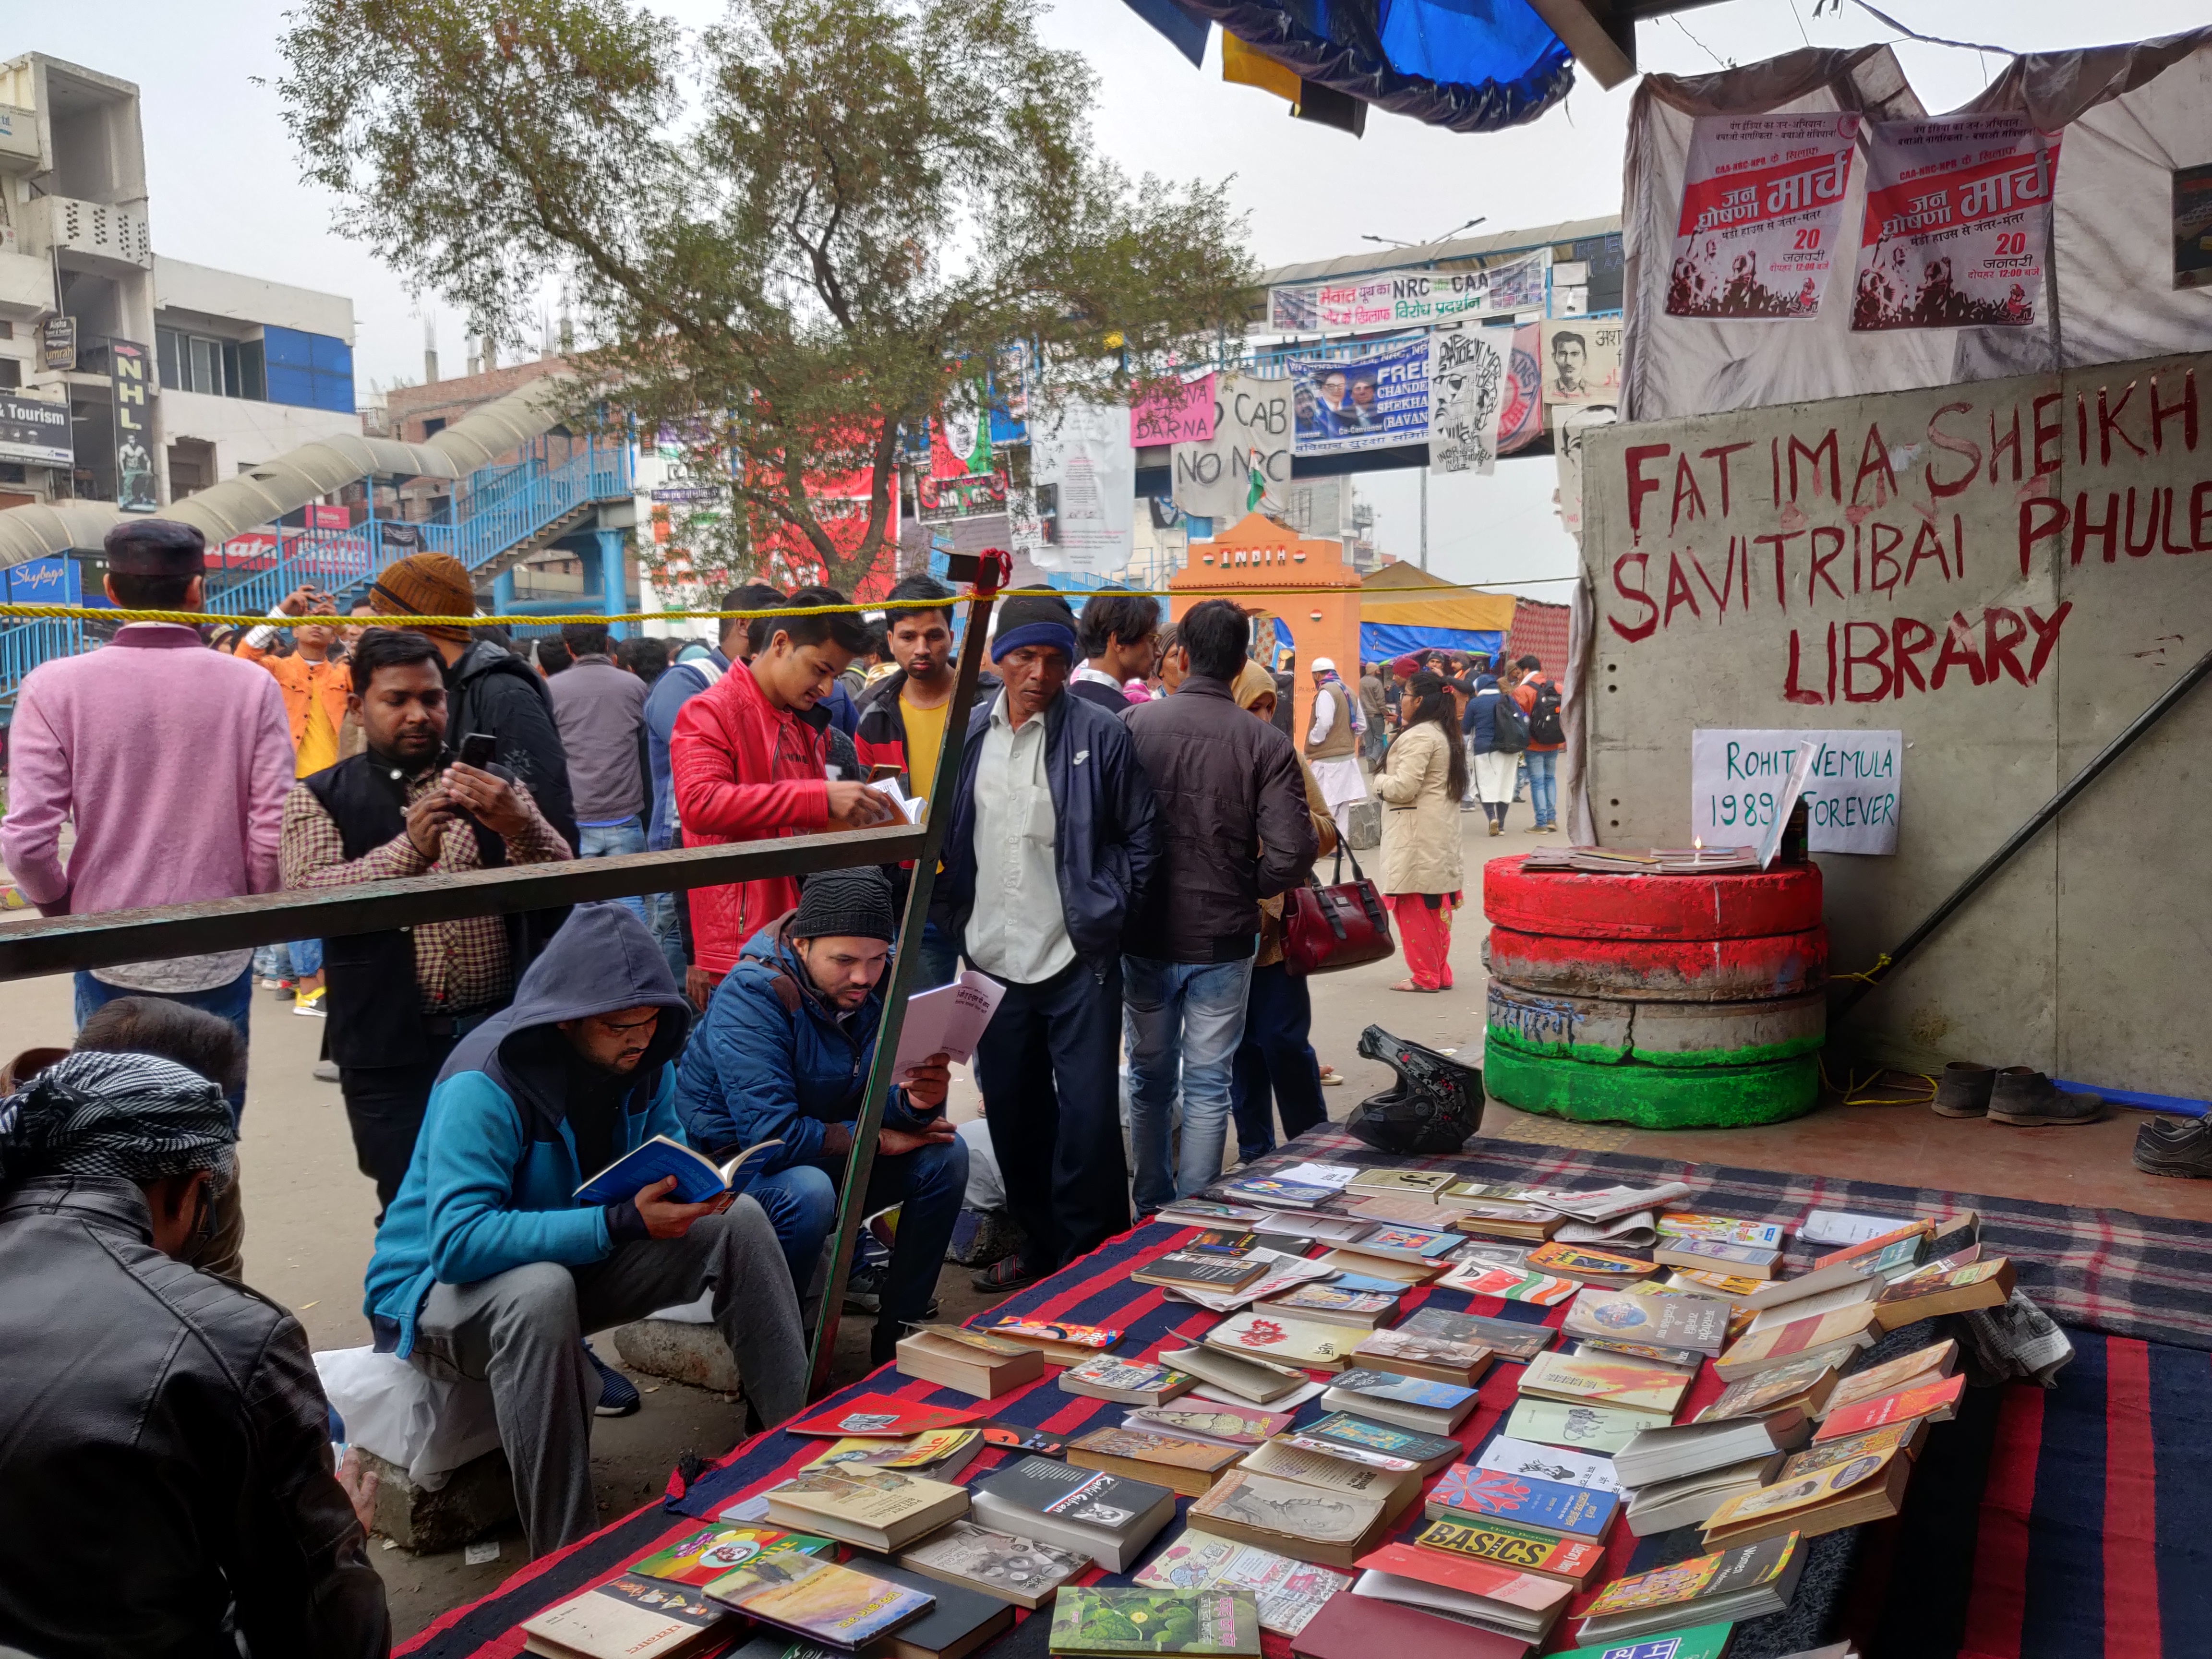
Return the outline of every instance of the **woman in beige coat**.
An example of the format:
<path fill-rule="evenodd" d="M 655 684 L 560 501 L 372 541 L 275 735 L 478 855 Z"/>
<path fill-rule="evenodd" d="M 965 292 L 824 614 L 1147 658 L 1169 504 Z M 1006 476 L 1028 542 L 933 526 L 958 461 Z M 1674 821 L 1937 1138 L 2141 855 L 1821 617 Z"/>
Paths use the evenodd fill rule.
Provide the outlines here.
<path fill-rule="evenodd" d="M 1467 785 L 1467 762 L 1454 717 L 1454 703 L 1442 678 L 1426 672 L 1415 675 L 1405 690 L 1405 724 L 1372 781 L 1373 792 L 1382 800 L 1382 890 L 1396 920 L 1410 976 L 1391 987 L 1400 992 L 1439 992 L 1454 985 L 1449 957 L 1452 913 L 1461 904 L 1463 878 L 1459 802 Z"/>

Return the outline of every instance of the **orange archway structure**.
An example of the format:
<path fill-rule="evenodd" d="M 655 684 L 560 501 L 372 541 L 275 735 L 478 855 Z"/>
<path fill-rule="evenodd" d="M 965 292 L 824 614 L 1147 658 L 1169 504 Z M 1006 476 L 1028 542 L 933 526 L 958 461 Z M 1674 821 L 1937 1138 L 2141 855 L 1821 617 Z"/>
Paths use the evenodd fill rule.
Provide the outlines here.
<path fill-rule="evenodd" d="M 1302 738 L 1310 725 L 1313 692 L 1310 666 L 1317 657 L 1332 659 L 1348 685 L 1356 690 L 1358 679 L 1360 578 L 1344 561 L 1340 541 L 1304 538 L 1279 521 L 1255 512 L 1212 540 L 1191 543 L 1187 565 L 1169 579 L 1171 619 L 1177 620 L 1194 605 L 1212 597 L 1232 598 L 1247 610 L 1280 618 L 1291 630 L 1297 665 L 1294 732 Z M 1254 592 L 1287 588 L 1293 592 Z"/>

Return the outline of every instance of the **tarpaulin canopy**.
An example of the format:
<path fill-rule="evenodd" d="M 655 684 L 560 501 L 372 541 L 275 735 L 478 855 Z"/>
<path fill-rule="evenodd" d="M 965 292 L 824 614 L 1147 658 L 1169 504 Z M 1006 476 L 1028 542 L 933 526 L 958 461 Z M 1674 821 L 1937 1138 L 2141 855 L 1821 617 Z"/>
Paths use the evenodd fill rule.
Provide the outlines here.
<path fill-rule="evenodd" d="M 1489 593 L 1446 582 L 1413 565 L 1400 562 L 1388 564 L 1363 579 L 1360 601 L 1361 654 L 1364 660 L 1381 660 L 1425 649 L 1498 653 L 1513 622 L 1516 602 L 1513 595 Z"/>

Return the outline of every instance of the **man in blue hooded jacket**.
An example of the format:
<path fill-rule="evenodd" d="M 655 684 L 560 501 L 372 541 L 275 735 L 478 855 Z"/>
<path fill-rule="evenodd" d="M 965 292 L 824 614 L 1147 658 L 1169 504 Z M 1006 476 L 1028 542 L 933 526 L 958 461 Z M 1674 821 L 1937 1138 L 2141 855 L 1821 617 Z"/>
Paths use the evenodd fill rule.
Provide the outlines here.
<path fill-rule="evenodd" d="M 590 1428 L 601 1388 L 580 1337 L 713 1292 L 714 1319 L 735 1357 L 752 1410 L 764 1425 L 780 1423 L 804 1405 L 808 1362 L 788 1274 L 768 1218 L 752 1200 L 672 1202 L 670 1176 L 615 1203 L 579 1204 L 574 1193 L 588 1178 L 656 1134 L 681 1141 L 672 1061 L 684 1042 L 690 1012 L 646 926 L 619 903 L 579 905 L 519 984 L 512 1006 L 477 1029 L 453 1051 L 432 1093 L 407 1174 L 380 1228 L 366 1282 L 365 1307 L 379 1351 L 398 1352 L 434 1376 L 488 1381 L 532 1553 L 541 1555 L 587 1534 L 600 1524 L 590 1481 Z"/>
<path fill-rule="evenodd" d="M 803 1291 L 812 1277 L 832 1225 L 870 1068 L 883 1002 L 876 988 L 889 965 L 896 928 L 890 882 L 878 868 L 820 872 L 807 879 L 796 908 L 754 935 L 715 991 L 681 1059 L 676 1107 L 692 1143 L 720 1160 L 771 1139 L 781 1143 L 759 1160 L 747 1194 L 766 1211 L 786 1254 L 794 1286 Z M 969 1155 L 943 1114 L 950 1073 L 943 1054 L 932 1056 L 887 1100 L 866 1207 L 902 1206 L 872 1346 L 872 1363 L 889 1361 L 904 1325 L 927 1318 L 937 1279 L 964 1196 Z"/>

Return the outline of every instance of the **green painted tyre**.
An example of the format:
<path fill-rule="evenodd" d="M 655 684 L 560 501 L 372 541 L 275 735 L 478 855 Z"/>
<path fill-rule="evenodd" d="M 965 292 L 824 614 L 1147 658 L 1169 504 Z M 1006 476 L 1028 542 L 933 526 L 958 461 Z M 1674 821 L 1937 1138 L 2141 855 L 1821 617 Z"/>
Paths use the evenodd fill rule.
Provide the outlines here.
<path fill-rule="evenodd" d="M 1818 1099 L 1818 1055 L 1809 1054 L 1776 1062 L 1746 1066 L 1654 1066 L 1632 1061 L 1613 1064 L 1534 1055 L 1492 1042 L 1486 1043 L 1485 1083 L 1491 1097 L 1523 1110 L 1580 1121 L 1620 1122 L 1646 1128 L 1729 1127 L 1784 1121 L 1809 1111 Z"/>

